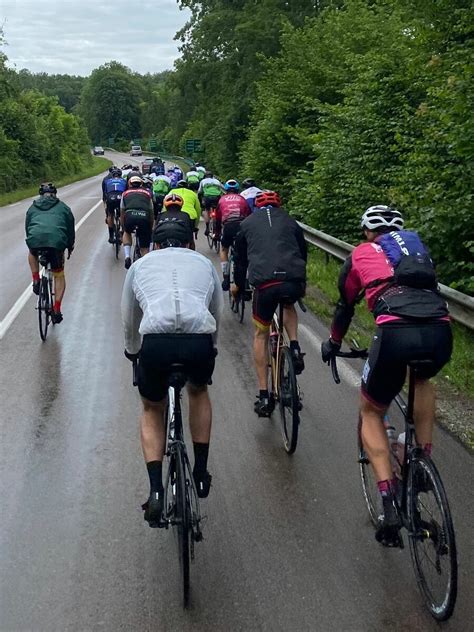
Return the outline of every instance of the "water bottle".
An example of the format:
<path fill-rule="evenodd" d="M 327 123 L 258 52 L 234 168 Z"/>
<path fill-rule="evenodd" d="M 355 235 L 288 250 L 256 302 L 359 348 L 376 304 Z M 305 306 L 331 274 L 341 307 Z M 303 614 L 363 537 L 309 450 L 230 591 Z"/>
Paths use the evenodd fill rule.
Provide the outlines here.
<path fill-rule="evenodd" d="M 387 413 L 383 421 L 387 436 L 390 450 L 392 470 L 395 477 L 400 478 L 400 467 L 398 459 L 397 461 L 398 453 L 398 436 L 395 427 L 390 424 L 390 420 Z"/>
<path fill-rule="evenodd" d="M 277 353 L 278 341 L 278 336 L 279 336 L 278 332 L 271 332 L 270 335 L 270 348 L 272 357 L 276 358 Z"/>
<path fill-rule="evenodd" d="M 406 433 L 404 432 L 399 434 L 397 441 L 397 454 L 398 460 L 401 466 L 404 462 L 405 456 L 405 451 Z"/>

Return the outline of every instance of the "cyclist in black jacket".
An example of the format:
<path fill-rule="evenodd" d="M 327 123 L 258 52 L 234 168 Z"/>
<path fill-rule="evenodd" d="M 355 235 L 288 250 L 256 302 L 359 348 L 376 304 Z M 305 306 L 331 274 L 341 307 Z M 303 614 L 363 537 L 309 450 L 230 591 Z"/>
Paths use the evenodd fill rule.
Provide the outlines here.
<path fill-rule="evenodd" d="M 294 303 L 305 294 L 306 276 L 307 249 L 302 229 L 281 207 L 281 202 L 278 194 L 272 191 L 261 191 L 255 198 L 255 212 L 242 222 L 235 241 L 235 283 L 232 287 L 233 294 L 237 296 L 240 287 L 244 288 L 248 268 L 249 284 L 254 287 L 252 313 L 255 326 L 254 356 L 259 387 L 259 395 L 254 407 L 255 412 L 260 416 L 267 417 L 273 412 L 275 404 L 268 391 L 267 372 L 267 351 L 270 326 L 274 312 L 281 300 L 285 303 L 284 324 L 290 340 L 290 346 L 296 374 L 302 373 L 304 366 L 303 355 L 298 342 L 298 319 Z"/>

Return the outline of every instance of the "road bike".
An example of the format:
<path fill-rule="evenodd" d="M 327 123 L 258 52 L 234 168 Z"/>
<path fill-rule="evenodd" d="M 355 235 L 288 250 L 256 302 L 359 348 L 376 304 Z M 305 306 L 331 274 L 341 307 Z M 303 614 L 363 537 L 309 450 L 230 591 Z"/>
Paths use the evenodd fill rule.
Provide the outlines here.
<path fill-rule="evenodd" d="M 166 439 L 165 454 L 167 462 L 164 490 L 163 516 L 157 527 L 162 528 L 176 527 L 176 536 L 181 576 L 183 604 L 185 608 L 189 606 L 190 592 L 190 562 L 194 561 L 195 553 L 195 543 L 203 540 L 201 528 L 202 519 L 200 509 L 199 500 L 184 439 L 181 400 L 181 392 L 186 382 L 186 376 L 183 365 L 175 363 L 170 366 L 171 372 L 169 377 L 168 400 L 166 416 Z M 137 361 L 133 362 L 134 375 L 133 384 L 137 385 Z"/>
<path fill-rule="evenodd" d="M 270 398 L 279 405 L 281 429 L 284 447 L 288 454 L 293 454 L 297 446 L 300 418 L 300 412 L 302 408 L 302 400 L 289 344 L 289 340 L 283 325 L 283 317 L 285 304 L 285 296 L 279 303 L 278 311 L 274 313 L 270 328 L 268 348 L 268 359 Z M 301 300 L 297 300 L 300 307 L 304 313 L 306 309 Z"/>
<path fill-rule="evenodd" d="M 116 206 L 114 209 L 113 226 L 113 243 L 115 254 L 117 260 L 119 256 L 122 234 L 120 216 L 120 206 Z"/>
<path fill-rule="evenodd" d="M 207 239 L 210 250 L 215 249 L 218 254 L 220 250 L 220 237 L 217 231 L 216 212 L 216 208 L 211 208 L 209 212 L 209 223 Z"/>
<path fill-rule="evenodd" d="M 54 294 L 54 286 L 53 275 L 50 262 L 48 260 L 47 253 L 43 251 L 39 251 L 38 259 L 42 269 L 40 280 L 40 285 L 36 308 L 38 312 L 39 329 L 41 340 L 45 341 L 47 336 L 48 328 L 50 323 L 54 324 L 53 316 Z"/>
<path fill-rule="evenodd" d="M 398 488 L 396 496 L 396 503 L 402 526 L 407 532 L 412 562 L 418 586 L 424 601 L 432 616 L 439 621 L 447 620 L 452 614 L 456 603 L 458 572 L 455 533 L 447 496 L 439 473 L 433 461 L 416 442 L 416 434 L 413 414 L 414 406 L 416 372 L 422 366 L 428 364 L 431 360 L 417 360 L 409 363 L 409 381 L 407 403 L 399 393 L 394 400 L 404 419 L 405 441 L 401 451 L 390 451 L 394 473 L 398 478 Z M 361 421 L 359 416 L 358 435 L 358 460 L 363 493 L 371 521 L 374 527 L 378 526 L 383 515 L 382 503 L 370 462 L 362 444 L 361 433 Z M 338 352 L 336 356 L 346 358 L 367 358 L 367 350 L 351 347 L 351 352 Z M 340 383 L 335 356 L 330 361 L 334 380 Z M 399 546 L 404 549 L 403 537 L 400 533 Z"/>
<path fill-rule="evenodd" d="M 237 315 L 241 324 L 244 320 L 245 308 L 246 299 L 248 301 L 251 294 L 251 291 L 248 285 L 248 281 L 246 279 L 246 286 L 243 290 L 239 288 L 239 293 L 235 298 L 232 294 L 231 289 L 229 289 L 229 304 L 231 311 Z M 235 261 L 233 246 L 231 245 L 229 249 L 229 269 L 230 287 L 234 283 Z"/>

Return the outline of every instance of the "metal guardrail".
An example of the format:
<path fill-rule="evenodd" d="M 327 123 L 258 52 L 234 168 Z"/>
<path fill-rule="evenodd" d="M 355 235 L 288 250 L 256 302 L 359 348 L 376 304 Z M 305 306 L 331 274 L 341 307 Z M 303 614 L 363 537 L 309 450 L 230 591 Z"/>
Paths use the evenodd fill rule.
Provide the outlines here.
<path fill-rule="evenodd" d="M 441 295 L 448 301 L 451 318 L 474 331 L 474 298 L 462 293 L 447 286 L 440 284 Z M 298 222 L 303 230 L 306 241 L 327 253 L 341 260 L 345 260 L 355 247 L 350 244 L 313 228 L 302 223 Z"/>

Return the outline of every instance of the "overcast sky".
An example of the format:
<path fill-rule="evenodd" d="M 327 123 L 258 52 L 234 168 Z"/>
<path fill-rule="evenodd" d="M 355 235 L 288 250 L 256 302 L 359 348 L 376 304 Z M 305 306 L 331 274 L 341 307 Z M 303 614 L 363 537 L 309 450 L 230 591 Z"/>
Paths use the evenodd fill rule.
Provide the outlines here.
<path fill-rule="evenodd" d="M 4 36 L 7 44 L 3 49 L 9 60 L 9 64 L 18 70 L 26 68 L 33 72 L 61 73 L 87 75 L 95 68 L 110 60 L 116 60 L 141 73 L 156 72 L 172 68 L 174 60 L 179 56 L 178 43 L 174 41 L 174 35 L 187 21 L 189 13 L 179 9 L 177 0 L 116 0 L 107 2 L 101 0 L 0 0 L 0 24 L 3 24 Z"/>

